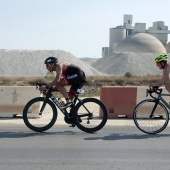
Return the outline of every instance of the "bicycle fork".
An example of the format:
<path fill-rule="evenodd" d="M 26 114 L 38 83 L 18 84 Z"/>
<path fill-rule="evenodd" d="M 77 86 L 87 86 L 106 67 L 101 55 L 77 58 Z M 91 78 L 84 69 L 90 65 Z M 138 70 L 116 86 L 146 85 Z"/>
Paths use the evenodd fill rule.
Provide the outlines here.
<path fill-rule="evenodd" d="M 151 113 L 150 117 L 151 119 L 155 111 L 160 99 L 155 99 L 155 104 Z"/>
<path fill-rule="evenodd" d="M 42 116 L 42 114 L 46 105 L 47 101 L 47 99 L 45 99 L 45 100 L 40 108 L 39 115 L 40 116 Z"/>
<path fill-rule="evenodd" d="M 39 116 L 41 117 L 46 105 L 46 104 L 49 99 L 50 95 L 51 94 L 47 93 L 44 101 L 42 105 L 43 106 L 40 106 Z"/>

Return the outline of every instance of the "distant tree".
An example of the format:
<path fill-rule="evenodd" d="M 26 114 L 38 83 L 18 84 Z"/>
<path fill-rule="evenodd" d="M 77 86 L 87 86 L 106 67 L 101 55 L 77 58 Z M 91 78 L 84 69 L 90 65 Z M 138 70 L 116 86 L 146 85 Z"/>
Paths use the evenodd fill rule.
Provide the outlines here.
<path fill-rule="evenodd" d="M 128 78 L 134 77 L 132 76 L 134 75 L 130 72 L 126 72 L 124 76 Z"/>

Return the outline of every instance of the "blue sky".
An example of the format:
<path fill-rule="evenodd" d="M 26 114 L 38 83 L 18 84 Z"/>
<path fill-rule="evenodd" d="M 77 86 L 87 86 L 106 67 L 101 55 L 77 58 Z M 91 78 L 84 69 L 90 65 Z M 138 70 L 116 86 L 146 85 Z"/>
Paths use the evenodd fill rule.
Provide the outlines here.
<path fill-rule="evenodd" d="M 170 31 L 170 17 L 169 19 L 170 4 L 170 0 L 143 0 L 141 1 L 131 0 L 58 0 L 0 0 L 0 49 L 15 49 L 52 50 L 61 50 L 69 52 L 78 58 L 85 57 L 94 57 L 99 58 L 101 55 L 102 47 L 106 47 L 109 46 L 109 29 L 123 24 L 123 14 L 133 14 L 133 26 L 136 22 L 145 23 L 147 28 L 151 26 L 154 21 L 164 21 L 166 26 L 169 26 Z"/>

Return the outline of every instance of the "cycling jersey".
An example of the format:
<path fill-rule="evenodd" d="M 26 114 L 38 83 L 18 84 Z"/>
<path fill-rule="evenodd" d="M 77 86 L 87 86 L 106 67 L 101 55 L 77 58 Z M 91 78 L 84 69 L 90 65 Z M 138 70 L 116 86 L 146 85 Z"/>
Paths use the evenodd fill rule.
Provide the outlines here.
<path fill-rule="evenodd" d="M 77 90 L 77 89 L 82 87 L 82 82 L 83 84 L 86 80 L 85 73 L 77 66 L 73 64 L 66 62 L 68 63 L 64 63 L 68 65 L 67 66 L 65 70 L 63 71 L 62 76 L 67 83 L 68 85 L 72 85 L 69 92 L 73 94 L 75 94 Z"/>

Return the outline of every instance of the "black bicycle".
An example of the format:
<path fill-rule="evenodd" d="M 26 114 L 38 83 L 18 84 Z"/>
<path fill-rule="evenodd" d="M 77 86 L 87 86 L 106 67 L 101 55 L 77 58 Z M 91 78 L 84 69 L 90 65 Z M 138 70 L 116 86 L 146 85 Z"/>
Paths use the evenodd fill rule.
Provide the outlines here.
<path fill-rule="evenodd" d="M 66 107 L 61 104 L 58 100 L 52 93 L 54 91 L 53 88 L 49 88 L 51 89 L 48 89 L 45 96 L 43 97 L 38 97 L 31 100 L 25 105 L 23 112 L 23 119 L 27 127 L 34 131 L 38 132 L 42 132 L 47 130 L 52 127 L 55 123 L 58 115 L 56 106 L 57 107 L 58 107 L 64 115 L 64 119 L 66 123 L 71 124 L 73 127 L 76 126 L 81 130 L 90 133 L 98 131 L 103 128 L 107 121 L 108 113 L 107 115 L 107 110 L 104 104 L 99 100 L 95 98 L 88 98 L 80 99 L 78 95 L 82 93 L 83 89 L 78 89 L 76 94 L 75 95 L 73 103 L 66 108 Z M 38 88 L 46 84 L 36 83 L 36 88 Z"/>
<path fill-rule="evenodd" d="M 154 99 L 147 99 L 142 101 L 135 107 L 133 115 L 134 122 L 138 129 L 145 133 L 150 134 L 154 134 L 158 133 L 162 131 L 167 127 L 169 120 L 169 113 L 167 109 L 167 108 L 170 109 L 170 106 L 165 100 L 162 96 L 170 96 L 170 94 L 162 94 L 162 89 L 159 89 L 156 87 L 152 89 L 147 89 L 147 96 L 148 94 Z M 155 96 L 153 94 L 154 92 Z"/>

